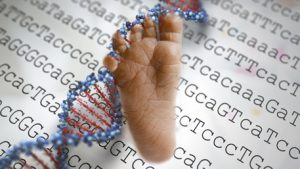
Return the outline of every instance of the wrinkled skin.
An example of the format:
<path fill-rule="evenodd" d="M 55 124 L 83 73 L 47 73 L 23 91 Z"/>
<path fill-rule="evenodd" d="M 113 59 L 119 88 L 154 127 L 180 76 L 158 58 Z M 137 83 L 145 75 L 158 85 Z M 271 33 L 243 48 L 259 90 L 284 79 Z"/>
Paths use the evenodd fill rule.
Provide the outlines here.
<path fill-rule="evenodd" d="M 122 38 L 118 32 L 113 37 L 114 46 L 121 56 L 121 60 L 119 64 L 112 58 L 108 56 L 104 59 L 104 63 L 114 75 L 120 91 L 123 110 L 128 120 L 128 124 L 136 144 L 143 157 L 148 161 L 157 162 L 165 161 L 171 157 L 175 147 L 175 116 L 174 107 L 176 96 L 176 86 L 179 78 L 180 68 L 180 63 L 179 61 L 181 49 L 182 20 L 178 17 L 171 15 L 160 17 L 159 28 L 157 31 L 154 23 L 148 18 L 145 19 L 143 26 L 135 26 L 131 29 L 130 36 L 130 45 Z"/>

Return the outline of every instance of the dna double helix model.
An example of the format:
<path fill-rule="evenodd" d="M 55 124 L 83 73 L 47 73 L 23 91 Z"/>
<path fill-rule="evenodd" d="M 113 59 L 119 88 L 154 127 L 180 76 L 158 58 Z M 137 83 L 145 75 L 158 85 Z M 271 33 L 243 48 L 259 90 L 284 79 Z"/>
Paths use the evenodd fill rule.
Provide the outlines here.
<path fill-rule="evenodd" d="M 51 169 L 50 168 L 64 169 L 68 168 L 66 163 L 67 157 L 62 150 L 67 147 L 77 147 L 81 142 L 91 146 L 93 142 L 104 142 L 113 139 L 121 133 L 122 123 L 122 118 L 123 114 L 121 110 L 121 102 L 119 93 L 113 75 L 109 72 L 107 68 L 103 67 L 96 73 L 92 73 L 86 77 L 86 79 L 78 83 L 76 87 L 67 93 L 67 98 L 61 103 L 62 111 L 59 115 L 59 121 L 58 130 L 47 140 L 41 136 L 34 141 L 24 141 L 14 146 L 6 152 L 6 155 L 0 161 L 0 169 L 12 169 L 11 165 L 15 161 L 19 160 L 24 156 L 34 164 L 23 163 L 24 168 L 32 168 L 29 166 L 36 166 L 35 168 Z M 207 13 L 201 7 L 200 1 L 194 0 L 160 0 L 160 3 L 156 5 L 145 14 L 140 14 L 136 15 L 136 20 L 132 22 L 127 21 L 118 31 L 126 40 L 128 33 L 134 25 L 138 24 L 142 25 L 145 17 L 150 17 L 158 25 L 160 15 L 172 13 L 181 17 L 187 21 L 192 21 L 200 23 L 207 21 Z M 119 54 L 115 51 L 112 42 L 109 46 L 110 51 L 109 55 L 115 59 L 120 61 Z M 92 127 L 85 127 L 80 122 L 82 121 Z M 45 148 L 50 146 L 51 149 Z"/>

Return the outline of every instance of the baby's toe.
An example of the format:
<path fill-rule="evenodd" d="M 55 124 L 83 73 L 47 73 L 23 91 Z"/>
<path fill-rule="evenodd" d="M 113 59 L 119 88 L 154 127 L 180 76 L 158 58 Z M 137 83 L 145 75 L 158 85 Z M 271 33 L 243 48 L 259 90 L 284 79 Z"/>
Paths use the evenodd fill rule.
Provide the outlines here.
<path fill-rule="evenodd" d="M 133 26 L 130 32 L 130 41 L 131 43 L 140 42 L 142 39 L 143 31 L 143 27 L 140 25 L 137 25 Z"/>
<path fill-rule="evenodd" d="M 113 45 L 115 49 L 120 55 L 124 55 L 126 53 L 128 44 L 125 39 L 121 36 L 119 32 L 116 32 L 113 36 Z"/>
<path fill-rule="evenodd" d="M 144 32 L 143 36 L 145 37 L 152 38 L 156 38 L 156 26 L 154 22 L 148 17 L 147 17 L 144 22 Z"/>
<path fill-rule="evenodd" d="M 179 43 L 181 43 L 181 35 L 183 27 L 182 24 L 182 19 L 177 16 L 173 15 L 168 15 L 160 17 L 159 27 L 160 35 L 160 40 L 165 41 L 169 41 Z"/>
<path fill-rule="evenodd" d="M 116 70 L 118 66 L 118 62 L 117 60 L 110 56 L 106 56 L 103 61 L 103 65 L 107 67 L 110 72 L 114 72 Z"/>

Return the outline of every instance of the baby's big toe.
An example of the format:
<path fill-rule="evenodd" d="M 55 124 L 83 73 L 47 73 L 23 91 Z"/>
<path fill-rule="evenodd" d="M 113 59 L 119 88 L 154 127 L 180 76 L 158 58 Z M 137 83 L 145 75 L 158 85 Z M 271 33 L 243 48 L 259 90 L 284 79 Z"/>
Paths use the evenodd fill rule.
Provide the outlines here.
<path fill-rule="evenodd" d="M 161 16 L 160 19 L 159 32 L 160 30 L 160 40 L 166 41 L 170 41 L 178 43 L 181 43 L 181 37 L 183 27 L 182 23 L 182 19 L 180 17 L 173 15 L 168 15 L 164 16 Z"/>

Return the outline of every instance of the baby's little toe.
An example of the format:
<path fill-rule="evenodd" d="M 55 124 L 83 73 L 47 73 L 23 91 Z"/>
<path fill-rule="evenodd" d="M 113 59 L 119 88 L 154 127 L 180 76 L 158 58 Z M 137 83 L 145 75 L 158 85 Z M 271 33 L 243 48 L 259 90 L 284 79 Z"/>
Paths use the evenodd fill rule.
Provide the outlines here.
<path fill-rule="evenodd" d="M 103 61 L 103 65 L 107 67 L 110 72 L 114 72 L 117 68 L 118 67 L 118 63 L 116 59 L 115 59 L 110 56 L 106 56 Z"/>

